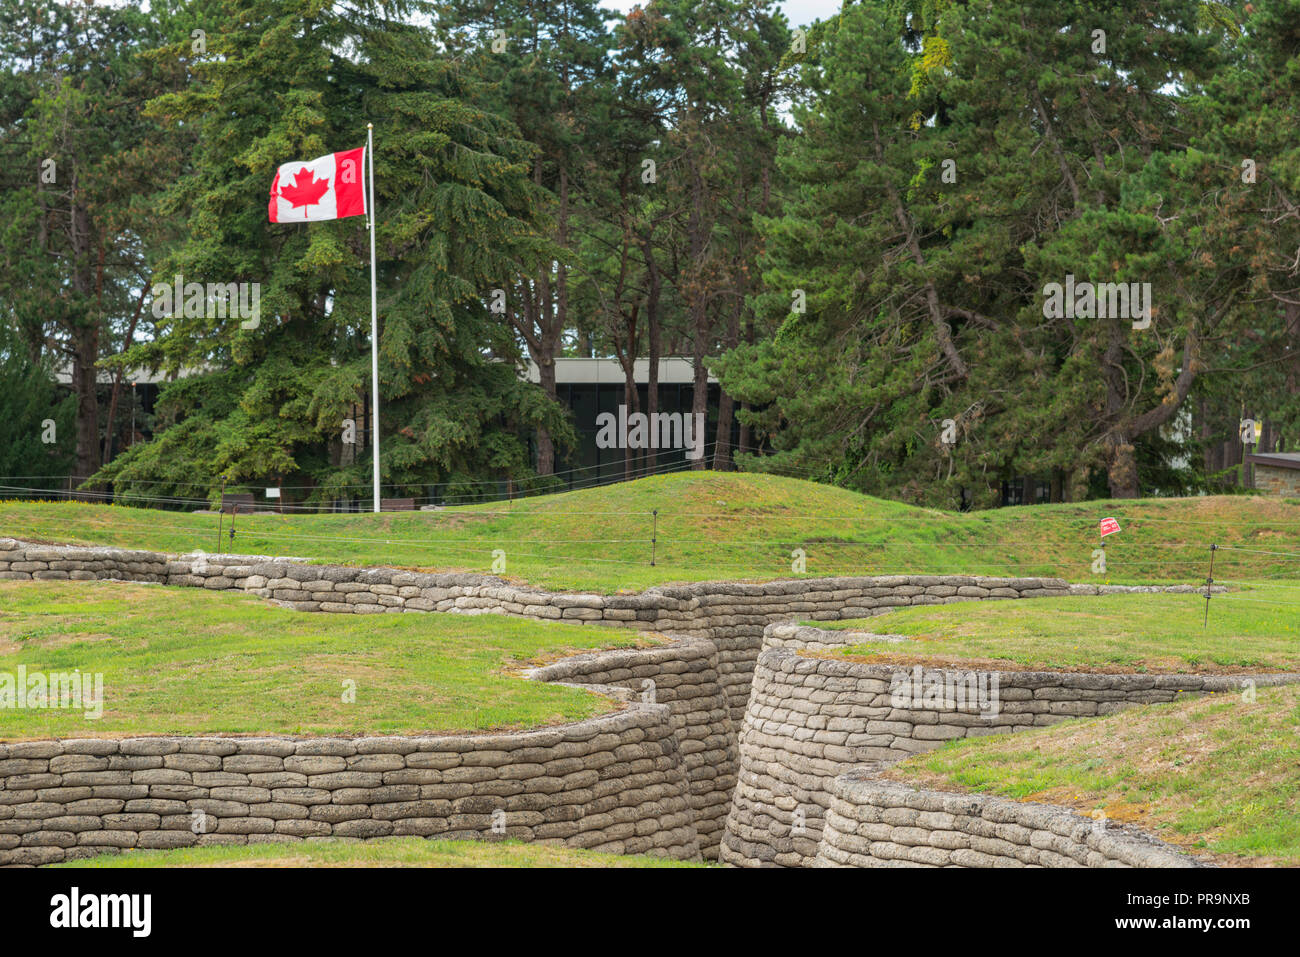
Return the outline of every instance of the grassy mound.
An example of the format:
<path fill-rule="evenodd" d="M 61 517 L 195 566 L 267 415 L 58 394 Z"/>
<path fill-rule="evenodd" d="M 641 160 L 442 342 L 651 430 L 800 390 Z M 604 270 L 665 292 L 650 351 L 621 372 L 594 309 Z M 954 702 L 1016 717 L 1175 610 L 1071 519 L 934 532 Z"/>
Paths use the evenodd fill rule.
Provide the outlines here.
<path fill-rule="evenodd" d="M 614 855 L 534 843 L 454 841 L 413 838 L 390 838 L 359 842 L 336 841 L 203 847 L 156 851 L 131 851 L 53 865 L 61 868 L 334 867 L 363 868 L 380 867 L 469 868 L 630 868 L 705 867 L 702 863 L 632 855 Z"/>
<path fill-rule="evenodd" d="M 992 668 L 1062 670 L 1182 672 L 1300 671 L 1300 618 L 1287 603 L 1300 601 L 1300 590 L 1290 585 L 1276 585 L 1213 597 L 1206 625 L 1204 597 L 1192 594 L 1130 594 L 969 603 L 903 608 L 870 619 L 813 623 L 821 627 L 910 636 L 905 642 L 867 642 L 853 645 L 843 653 L 853 657 L 892 663 L 976 662 Z"/>
<path fill-rule="evenodd" d="M 0 582 L 0 675 L 75 672 L 103 675 L 103 716 L 88 720 L 85 709 L 0 709 L 0 739 L 179 733 L 363 734 L 474 731 L 532 727 L 579 720 L 613 708 L 608 699 L 580 690 L 524 680 L 507 672 L 522 663 L 600 647 L 624 647 L 648 640 L 631 631 L 525 620 L 493 615 L 340 615 L 296 613 L 238 593 L 105 582 Z"/>
<path fill-rule="evenodd" d="M 237 537 L 220 539 L 223 551 L 294 556 L 345 563 L 488 572 L 498 550 L 505 553 L 506 574 L 550 587 L 612 590 L 678 581 L 908 573 L 1052 576 L 1090 582 L 1195 581 L 1205 578 L 1211 542 L 1233 549 L 1217 553 L 1216 578 L 1300 578 L 1300 503 L 1259 497 L 1212 497 L 1050 505 L 962 514 L 922 509 L 796 479 L 757 474 L 692 472 L 656 476 L 622 484 L 518 501 L 413 513 L 248 515 L 236 518 Z M 46 541 L 104 544 L 177 552 L 218 550 L 218 516 L 69 502 L 24 503 L 0 502 L 0 535 Z M 1106 574 L 1092 574 L 1099 519 L 1118 516 L 1124 531 L 1108 540 Z M 806 572 L 795 572 L 795 549 L 803 550 Z"/>
<path fill-rule="evenodd" d="M 1136 823 L 1173 844 L 1219 856 L 1222 864 L 1300 866 L 1300 687 L 1286 686 L 1245 694 L 1212 696 L 1126 710 L 1103 718 L 1073 720 L 1035 731 L 961 740 L 892 767 L 885 775 L 922 787 L 988 793 L 1073 807 L 1085 815 L 1105 815 L 1110 821 Z"/>

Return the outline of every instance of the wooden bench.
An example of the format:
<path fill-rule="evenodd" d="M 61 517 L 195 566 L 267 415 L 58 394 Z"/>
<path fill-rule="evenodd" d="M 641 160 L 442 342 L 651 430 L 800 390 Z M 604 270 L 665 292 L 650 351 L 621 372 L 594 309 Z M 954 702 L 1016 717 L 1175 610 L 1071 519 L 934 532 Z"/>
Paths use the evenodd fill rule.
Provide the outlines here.
<path fill-rule="evenodd" d="M 222 495 L 220 512 L 231 515 L 237 507 L 240 512 L 248 513 L 254 510 L 256 502 L 254 494 L 250 493 L 228 493 Z"/>
<path fill-rule="evenodd" d="M 392 511 L 411 511 L 415 510 L 415 502 L 414 498 L 381 498 L 380 503 L 380 508 L 381 512 Z"/>

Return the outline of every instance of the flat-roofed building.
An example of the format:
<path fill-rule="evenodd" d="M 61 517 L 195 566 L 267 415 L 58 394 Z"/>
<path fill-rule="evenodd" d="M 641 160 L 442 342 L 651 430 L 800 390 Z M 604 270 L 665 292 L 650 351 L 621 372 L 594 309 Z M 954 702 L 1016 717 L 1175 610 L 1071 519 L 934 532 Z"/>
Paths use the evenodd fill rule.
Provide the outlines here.
<path fill-rule="evenodd" d="M 1300 497 L 1300 453 L 1294 452 L 1286 453 L 1275 452 L 1271 453 L 1247 454 L 1245 460 L 1247 464 L 1253 466 L 1255 489 L 1266 494 L 1291 497 Z"/>
<path fill-rule="evenodd" d="M 566 455 L 557 456 L 555 472 L 573 486 L 620 478 L 625 470 L 625 450 L 620 448 L 601 448 L 597 441 L 602 413 L 618 416 L 620 406 L 626 403 L 624 370 L 617 360 L 608 358 L 557 358 L 556 363 L 556 399 L 571 410 L 580 444 Z M 694 372 L 692 360 L 680 357 L 666 357 L 658 360 L 658 412 L 667 415 L 688 414 L 692 408 L 694 392 Z M 715 447 L 720 388 L 716 379 L 709 375 L 704 437 L 705 463 L 711 463 Z M 633 361 L 633 375 L 637 388 L 639 410 L 644 413 L 647 408 L 650 361 L 643 358 Z M 656 449 L 655 471 L 687 466 L 685 449 Z M 540 382 L 538 367 L 529 360 L 522 373 L 529 381 Z M 730 438 L 731 450 L 736 450 L 740 435 L 739 425 L 733 417 Z"/>

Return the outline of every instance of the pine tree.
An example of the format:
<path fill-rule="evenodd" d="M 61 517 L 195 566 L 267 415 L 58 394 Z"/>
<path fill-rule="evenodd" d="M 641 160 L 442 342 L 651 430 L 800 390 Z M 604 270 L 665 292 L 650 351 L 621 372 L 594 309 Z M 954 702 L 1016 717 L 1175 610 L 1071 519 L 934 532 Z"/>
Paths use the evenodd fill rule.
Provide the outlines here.
<path fill-rule="evenodd" d="M 1055 495 L 1085 494 L 1099 468 L 1115 494 L 1136 495 L 1142 442 L 1154 449 L 1199 371 L 1198 338 L 1227 315 L 1218 286 L 1189 276 L 1201 236 L 1161 229 L 1154 183 L 1178 162 L 1184 112 L 1174 84 L 1193 88 L 1214 65 L 1215 36 L 1197 33 L 1198 3 L 1170 0 L 1135 18 L 1121 3 L 1062 4 L 1044 1 L 1021 4 L 934 4 L 923 18 L 887 2 L 855 4 L 817 33 L 802 78 L 814 95 L 795 111 L 799 135 L 787 142 L 781 164 L 798 189 L 786 216 L 762 223 L 768 247 L 762 303 L 785 318 L 773 342 L 729 355 L 722 381 L 755 404 L 772 403 L 757 419 L 783 454 L 768 464 L 813 468 L 826 478 L 940 504 L 997 502 L 1000 482 L 1017 475 L 1050 475 Z M 1084 282 L 1151 281 L 1160 304 L 1184 297 L 1157 316 L 1155 333 L 1144 338 L 1125 321 L 1044 317 L 1044 289 L 1069 274 Z M 789 309 L 795 290 L 804 290 L 806 313 Z M 1203 305 L 1208 311 L 1199 325 L 1188 316 Z"/>
<path fill-rule="evenodd" d="M 66 430 L 77 476 L 88 477 L 101 465 L 100 362 L 119 350 L 134 331 L 148 272 L 147 261 L 156 218 L 141 199 L 154 189 L 155 178 L 178 168 L 181 140 L 139 113 L 138 103 L 185 82 L 184 65 L 176 60 L 151 60 L 143 54 L 152 45 L 187 34 L 194 9 L 181 13 L 160 2 L 148 14 L 128 7 L 107 8 L 1 0 L 0 13 L 0 305 L 35 364 L 69 373 L 76 401 L 75 428 Z M 105 431 L 111 439 L 114 428 L 112 401 Z"/>
<path fill-rule="evenodd" d="M 1300 109 L 1300 4 L 1292 0 L 1256 0 L 1249 5 L 1241 29 L 1229 19 L 1226 31 L 1233 41 L 1224 52 L 1228 61 L 1196 104 L 1198 134 L 1194 143 L 1205 157 L 1204 194 L 1213 198 L 1205 223 L 1218 241 L 1201 267 L 1217 267 L 1231 257 L 1240 257 L 1249 267 L 1249 281 L 1238 298 L 1248 317 L 1215 343 L 1213 367 L 1228 373 L 1209 376 L 1197 399 L 1197 431 L 1206 473 L 1219 485 L 1236 484 L 1243 446 L 1237 431 L 1240 418 L 1260 419 L 1265 425 L 1258 451 L 1300 450 L 1300 434 L 1295 425 L 1300 413 L 1300 226 L 1300 146 L 1294 133 L 1294 119 Z"/>
<path fill-rule="evenodd" d="M 564 334 L 574 325 L 570 312 L 570 280 L 577 222 L 590 200 L 591 177 L 597 172 L 592 141 L 597 138 L 598 100 L 607 88 L 611 66 L 607 55 L 613 41 L 595 0 L 455 0 L 438 6 L 438 24 L 449 48 L 485 81 L 493 110 L 510 118 L 536 150 L 531 160 L 533 182 L 554 196 L 551 213 L 553 247 L 537 273 L 520 275 L 508 298 L 507 314 L 538 370 L 541 389 L 553 400 L 556 395 L 555 359 L 561 352 Z M 538 473 L 546 476 L 555 470 L 555 445 L 549 430 L 538 430 Z"/>
<path fill-rule="evenodd" d="M 321 3 L 315 0 L 228 0 L 207 39 L 208 57 L 194 68 L 200 81 L 194 88 L 153 102 L 149 114 L 200 130 L 193 168 L 168 191 L 163 208 L 187 215 L 189 232 L 158 266 L 161 276 L 182 275 L 186 281 L 260 283 L 262 313 L 255 329 L 232 317 L 174 317 L 161 320 L 158 340 L 138 347 L 132 358 L 173 371 L 211 369 L 168 388 L 159 405 L 174 423 L 154 442 L 116 462 L 105 472 L 119 485 L 192 477 L 182 487 L 211 494 L 220 477 L 231 483 L 276 480 L 314 485 L 313 502 L 369 487 L 369 457 L 346 458 L 341 440 L 349 418 L 365 435 L 369 392 L 369 248 L 364 219 L 293 225 L 267 223 L 266 193 L 278 164 L 364 145 L 367 121 L 374 122 L 383 480 L 386 487 L 418 492 L 426 482 L 469 488 L 486 475 L 519 480 L 532 474 L 523 434 L 534 427 L 569 436 L 562 410 L 517 376 L 518 346 L 507 322 L 492 310 L 495 289 L 508 290 L 520 274 L 535 274 L 545 250 L 545 195 L 529 177 L 530 150 L 509 121 L 483 108 L 484 94 L 471 75 L 438 50 L 429 29 L 415 23 L 433 12 L 425 2 Z"/>

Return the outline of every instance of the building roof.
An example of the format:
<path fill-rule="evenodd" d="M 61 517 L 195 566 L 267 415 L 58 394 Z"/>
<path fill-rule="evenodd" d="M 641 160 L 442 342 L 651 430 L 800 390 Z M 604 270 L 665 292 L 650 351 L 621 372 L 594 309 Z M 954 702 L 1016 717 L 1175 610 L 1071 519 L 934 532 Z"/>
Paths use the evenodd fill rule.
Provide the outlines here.
<path fill-rule="evenodd" d="M 160 371 L 141 368 L 127 370 L 122 379 L 125 384 L 159 384 L 170 381 L 173 377 Z M 55 378 L 58 383 L 64 385 L 72 385 L 72 363 L 67 363 L 56 370 Z M 96 368 L 96 381 L 100 384 L 112 384 L 116 374 L 110 369 Z M 181 371 L 178 377 L 184 378 L 207 369 L 192 369 L 188 368 Z"/>
<path fill-rule="evenodd" d="M 617 360 L 610 358 L 558 357 L 555 361 L 557 384 L 598 384 L 623 385 L 625 377 L 623 369 Z M 664 384 L 692 384 L 695 377 L 692 359 L 680 357 L 660 357 L 659 362 L 659 383 Z M 649 360 L 644 358 L 637 358 L 633 364 L 633 375 L 637 384 L 647 384 L 649 377 Z M 525 369 L 523 377 L 535 383 L 540 381 L 538 367 L 529 359 L 525 359 Z M 710 375 L 707 382 L 716 383 L 716 378 Z"/>
<path fill-rule="evenodd" d="M 1249 454 L 1245 456 L 1246 463 L 1269 467 L 1300 470 L 1300 453 L 1294 452 L 1289 453 L 1275 452 L 1260 454 Z"/>
<path fill-rule="evenodd" d="M 623 385 L 624 372 L 617 360 L 609 358 L 559 357 L 556 361 L 556 384 L 598 384 Z M 659 383 L 664 384 L 692 384 L 695 377 L 692 359 L 680 357 L 662 357 L 659 361 Z M 153 370 L 133 369 L 124 378 L 124 382 L 157 383 L 169 381 L 172 377 Z M 647 384 L 649 377 L 649 361 L 643 357 L 634 361 L 633 370 L 637 384 Z M 520 373 L 522 377 L 536 384 L 540 381 L 539 371 L 535 363 L 526 358 Z M 62 385 L 70 385 L 72 380 L 70 363 L 57 371 L 56 378 Z M 97 378 L 101 384 L 113 382 L 113 372 L 99 368 Z M 183 378 L 207 369 L 185 369 L 177 377 Z M 711 375 L 706 380 L 711 384 L 717 383 L 717 379 Z"/>

